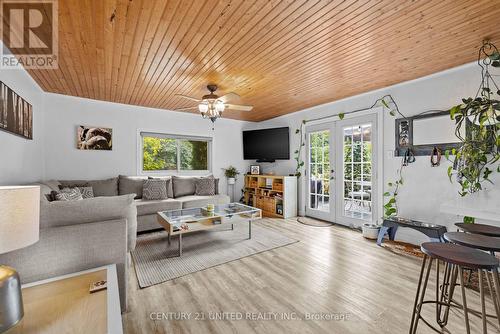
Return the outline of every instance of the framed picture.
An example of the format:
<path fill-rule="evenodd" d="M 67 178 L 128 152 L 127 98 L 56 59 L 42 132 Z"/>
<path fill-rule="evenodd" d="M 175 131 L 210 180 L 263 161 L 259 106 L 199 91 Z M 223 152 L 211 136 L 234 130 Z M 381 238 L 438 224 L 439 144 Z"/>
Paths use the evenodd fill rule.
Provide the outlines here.
<path fill-rule="evenodd" d="M 32 105 L 22 98 L 9 87 L 0 81 L 0 130 L 6 131 L 30 140 L 33 139 L 33 120 Z"/>
<path fill-rule="evenodd" d="M 260 166 L 258 165 L 251 165 L 250 168 L 250 173 L 253 175 L 259 175 L 260 173 Z"/>
<path fill-rule="evenodd" d="M 112 128 L 97 127 L 79 126 L 77 132 L 77 148 L 81 150 L 112 150 Z"/>

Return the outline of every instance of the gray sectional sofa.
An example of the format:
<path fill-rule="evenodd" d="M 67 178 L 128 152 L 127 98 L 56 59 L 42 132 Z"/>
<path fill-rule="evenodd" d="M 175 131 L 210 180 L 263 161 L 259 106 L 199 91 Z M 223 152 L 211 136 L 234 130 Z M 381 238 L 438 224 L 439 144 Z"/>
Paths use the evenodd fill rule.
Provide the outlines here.
<path fill-rule="evenodd" d="M 209 203 L 218 204 L 230 203 L 227 195 L 203 196 L 194 196 L 194 177 L 173 177 L 168 190 L 169 198 L 165 200 L 149 201 L 142 199 L 142 185 L 145 177 L 121 176 L 104 180 L 86 180 L 46 181 L 38 183 L 41 189 L 40 226 L 40 239 L 34 245 L 8 253 L 0 255 L 0 263 L 14 267 L 20 274 L 22 282 L 26 283 L 110 264 L 116 263 L 122 311 L 127 309 L 127 287 L 130 259 L 128 255 L 135 247 L 137 233 L 159 228 L 156 219 L 156 213 L 160 211 L 204 206 Z M 92 187 L 96 197 L 73 201 L 55 201 L 49 202 L 46 195 L 58 190 L 60 186 L 75 186 L 83 184 Z"/>
<path fill-rule="evenodd" d="M 165 200 L 142 200 L 142 189 L 143 181 L 148 177 L 128 176 L 124 176 L 120 175 L 118 179 L 118 195 L 135 194 L 135 202 L 137 209 L 137 231 L 142 232 L 159 228 L 157 221 L 156 214 L 159 211 L 201 207 L 211 203 L 216 205 L 229 203 L 230 199 L 228 195 L 220 194 L 216 186 L 216 195 L 212 196 L 199 196 L 195 195 L 195 177 L 163 177 L 168 180 L 167 187 L 167 193 L 169 198 Z M 63 185 L 67 181 L 62 181 Z"/>

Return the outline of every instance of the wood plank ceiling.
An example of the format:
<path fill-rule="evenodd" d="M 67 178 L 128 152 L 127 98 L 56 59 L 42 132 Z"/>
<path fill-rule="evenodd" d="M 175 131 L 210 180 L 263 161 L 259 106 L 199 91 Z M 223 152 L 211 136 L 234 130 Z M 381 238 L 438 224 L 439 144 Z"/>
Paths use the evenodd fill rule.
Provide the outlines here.
<path fill-rule="evenodd" d="M 500 43 L 500 7 L 497 0 L 470 0 L 399 1 L 391 0 L 218 0 L 167 0 L 59 0 L 59 70 L 31 70 L 30 73 L 45 91 L 102 100 L 166 109 L 172 109 L 191 106 L 195 103 L 173 96 L 178 93 L 199 97 L 207 93 L 205 86 L 209 83 L 218 84 L 220 93 L 234 91 L 242 96 L 240 103 L 255 105 L 251 112 L 225 112 L 225 117 L 254 121 L 259 121 L 430 74 L 475 60 L 478 48 L 484 38 Z"/>

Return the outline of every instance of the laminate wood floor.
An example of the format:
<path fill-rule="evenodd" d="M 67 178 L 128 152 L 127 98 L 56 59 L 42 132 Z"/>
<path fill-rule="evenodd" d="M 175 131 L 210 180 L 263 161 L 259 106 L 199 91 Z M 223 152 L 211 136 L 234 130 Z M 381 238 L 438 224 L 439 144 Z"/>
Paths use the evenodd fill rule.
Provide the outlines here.
<path fill-rule="evenodd" d="M 264 219 L 256 223 L 301 241 L 294 244 L 248 257 L 144 289 L 139 289 L 134 270 L 130 271 L 129 292 L 129 311 L 123 315 L 124 333 L 362 333 L 408 333 L 410 319 L 422 260 L 392 253 L 363 238 L 360 233 L 338 226 L 320 228 L 303 225 L 292 219 Z M 462 313 L 452 309 L 448 330 L 452 333 L 466 333 Z M 478 308 L 479 298 L 477 293 L 467 289 L 468 306 Z M 481 333 L 480 319 L 471 315 L 471 333 Z M 424 310 L 424 316 L 433 321 L 434 306 L 429 305 Z M 417 333 L 435 333 L 421 321 Z M 305 319 L 308 314 L 317 317 L 330 316 L 334 319 Z M 435 286 L 432 282 L 427 289 L 428 298 L 434 293 Z M 498 333 L 498 329 L 489 323 L 489 333 Z M 460 290 L 455 297 L 460 300 Z"/>

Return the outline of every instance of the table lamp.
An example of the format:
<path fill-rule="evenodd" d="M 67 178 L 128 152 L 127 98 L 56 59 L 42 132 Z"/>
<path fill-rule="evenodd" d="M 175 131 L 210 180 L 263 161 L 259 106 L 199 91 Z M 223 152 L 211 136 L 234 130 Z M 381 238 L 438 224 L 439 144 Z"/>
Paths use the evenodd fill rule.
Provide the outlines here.
<path fill-rule="evenodd" d="M 40 186 L 0 186 L 0 254 L 6 253 L 18 249 L 23 248 L 35 243 L 39 240 L 40 193 Z M 21 285 L 18 273 L 13 268 L 6 266 L 0 265 L 0 333 L 4 332 L 18 323 L 22 318 L 24 314 L 21 291 Z"/>

